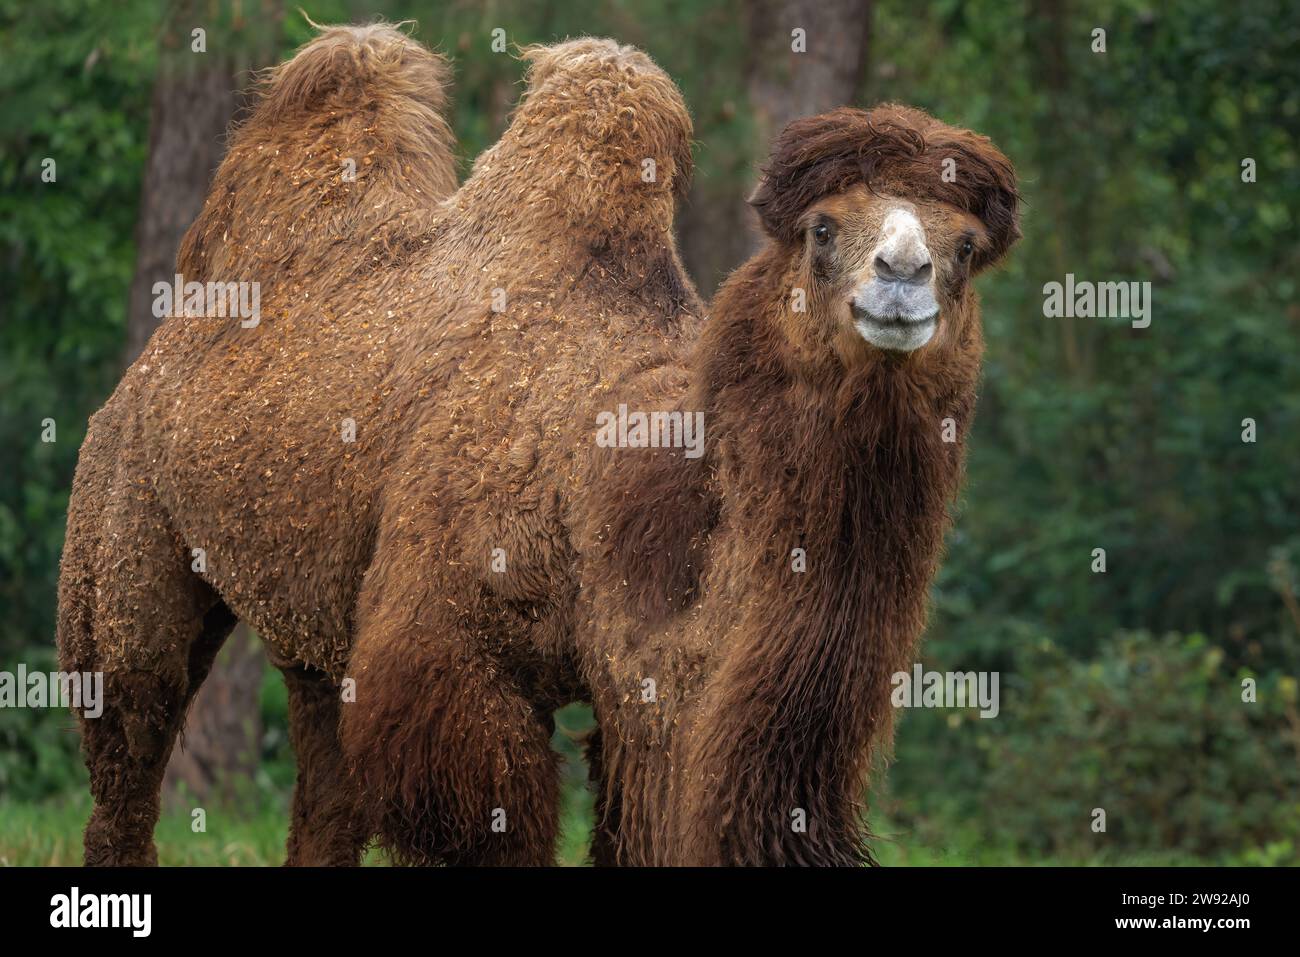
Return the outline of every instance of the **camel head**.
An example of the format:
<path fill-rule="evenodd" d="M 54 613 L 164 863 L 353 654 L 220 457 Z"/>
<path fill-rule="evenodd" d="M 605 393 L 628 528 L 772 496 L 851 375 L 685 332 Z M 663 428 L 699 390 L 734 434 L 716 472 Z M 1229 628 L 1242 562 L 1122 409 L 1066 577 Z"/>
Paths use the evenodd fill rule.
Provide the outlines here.
<path fill-rule="evenodd" d="M 751 199 L 767 232 L 791 260 L 795 289 L 804 291 L 804 307 L 787 310 L 786 332 L 801 353 L 830 348 L 846 366 L 879 359 L 882 353 L 939 356 L 963 343 L 978 342 L 972 277 L 1000 259 L 1018 237 L 1018 193 L 1011 163 L 984 137 L 948 126 L 913 108 L 886 104 L 871 111 L 844 108 L 790 123 L 777 139 L 760 187 Z"/>

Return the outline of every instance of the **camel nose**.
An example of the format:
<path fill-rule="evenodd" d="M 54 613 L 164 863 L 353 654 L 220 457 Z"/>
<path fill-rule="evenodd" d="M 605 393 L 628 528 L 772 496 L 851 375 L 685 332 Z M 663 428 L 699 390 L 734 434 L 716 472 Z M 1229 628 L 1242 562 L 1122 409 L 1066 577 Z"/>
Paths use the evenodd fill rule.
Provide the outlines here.
<path fill-rule="evenodd" d="M 923 248 L 918 251 L 910 250 L 896 250 L 882 251 L 876 255 L 873 265 L 877 277 L 884 280 L 917 284 L 928 282 L 932 273 L 932 264 L 927 252 Z"/>
<path fill-rule="evenodd" d="M 933 274 L 933 268 L 922 225 L 912 210 L 905 208 L 895 208 L 886 216 L 881 228 L 880 241 L 875 250 L 872 267 L 877 278 L 886 282 L 921 284 L 929 282 Z"/>

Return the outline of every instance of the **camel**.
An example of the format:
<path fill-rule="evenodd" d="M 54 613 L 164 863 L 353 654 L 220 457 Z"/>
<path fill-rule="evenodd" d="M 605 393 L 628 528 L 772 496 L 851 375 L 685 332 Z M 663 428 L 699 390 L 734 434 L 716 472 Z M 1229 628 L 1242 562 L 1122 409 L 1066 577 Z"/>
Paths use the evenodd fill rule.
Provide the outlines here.
<path fill-rule="evenodd" d="M 860 805 L 870 753 L 890 740 L 889 677 L 911 661 L 960 471 L 982 348 L 972 276 L 1000 259 L 1018 237 L 1014 170 L 987 140 L 904 107 L 835 111 L 785 129 L 752 199 L 769 242 L 721 288 L 707 319 L 672 240 L 672 212 L 690 177 L 690 117 L 673 82 L 639 50 L 588 38 L 527 50 L 529 84 L 507 130 L 454 192 L 442 62 L 396 30 L 331 27 L 273 74 L 250 120 L 239 129 L 176 264 L 186 280 L 261 283 L 259 323 L 181 313 L 167 318 L 90 427 L 77 468 L 61 575 L 58 641 L 63 668 L 105 673 L 105 715 L 80 720 L 95 806 L 84 837 L 87 864 L 154 864 L 159 780 L 188 705 L 235 619 L 252 624 L 286 678 L 297 763 L 288 864 L 355 864 L 373 837 L 407 864 L 552 864 L 558 823 L 552 711 L 571 701 L 590 701 L 598 723 L 587 748 L 598 812 L 592 854 L 596 864 L 855 864 L 871 860 Z M 685 423 L 703 423 L 702 442 L 692 450 Z"/>

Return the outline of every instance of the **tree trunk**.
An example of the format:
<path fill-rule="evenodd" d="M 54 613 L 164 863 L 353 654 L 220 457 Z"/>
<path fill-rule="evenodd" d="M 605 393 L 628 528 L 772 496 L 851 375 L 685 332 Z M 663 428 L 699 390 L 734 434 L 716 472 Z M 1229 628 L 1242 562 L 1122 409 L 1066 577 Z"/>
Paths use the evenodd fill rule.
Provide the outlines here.
<path fill-rule="evenodd" d="M 150 144 L 136 232 L 137 261 L 130 289 L 125 364 L 137 359 L 159 322 L 152 309 L 154 283 L 173 279 L 176 254 L 185 231 L 201 210 L 212 175 L 224 154 L 226 132 L 234 117 L 249 70 L 272 63 L 276 54 L 282 14 L 279 4 L 267 0 L 253 7 L 257 22 L 245 20 L 241 3 L 224 4 L 195 0 L 179 0 L 171 5 L 159 39 L 159 62 L 151 106 Z M 259 700 L 264 658 L 257 638 L 241 624 L 227 642 L 189 711 L 184 732 L 168 766 L 164 791 L 171 796 L 181 782 L 201 801 L 229 792 L 230 787 L 256 770 L 261 736 Z M 195 28 L 203 28 L 205 52 L 193 50 Z"/>
<path fill-rule="evenodd" d="M 1086 56 L 1091 41 L 1088 29 L 1073 34 L 1068 0 L 1032 0 L 1025 30 L 1025 59 L 1034 88 L 1044 93 L 1033 116 L 1039 169 L 1052 170 L 1054 175 L 1045 178 L 1039 190 L 1053 223 L 1070 223 L 1070 229 L 1051 229 L 1049 247 L 1053 278 L 1063 281 L 1070 263 L 1079 261 L 1078 250 L 1091 250 L 1092 184 L 1096 177 L 1089 175 L 1089 152 L 1079 134 L 1088 129 L 1088 92 L 1076 88 L 1070 63 L 1074 54 L 1069 45 L 1080 44 Z M 1095 324 L 1068 315 L 1043 326 L 1045 331 L 1060 338 L 1060 355 L 1066 376 L 1076 379 L 1089 379 Z"/>
<path fill-rule="evenodd" d="M 188 712 L 184 729 L 170 760 L 164 779 L 164 792 L 173 803 L 183 793 L 186 798 L 205 802 L 215 799 L 228 801 L 236 795 L 241 783 L 249 781 L 258 769 L 262 734 L 260 711 L 260 693 L 265 661 L 260 640 L 247 626 L 239 624 L 230 636 Z"/>
<path fill-rule="evenodd" d="M 765 146 L 792 120 L 854 103 L 865 79 L 871 19 L 871 4 L 866 0 L 761 0 L 748 6 L 751 61 L 748 65 L 748 91 L 761 145 Z M 795 30 L 803 30 L 804 52 L 795 52 Z"/>
<path fill-rule="evenodd" d="M 185 55 L 208 58 L 199 66 L 187 68 L 170 65 L 171 57 L 162 56 L 152 98 L 149 154 L 144 177 L 136 236 L 137 259 L 130 290 L 125 361 L 128 365 L 138 357 L 159 322 L 152 309 L 154 282 L 171 280 L 181 239 L 202 208 L 211 176 L 219 164 L 224 151 L 223 138 L 238 103 L 229 61 L 213 54 L 189 54 L 187 42 Z"/>
<path fill-rule="evenodd" d="M 756 0 L 746 5 L 750 57 L 746 66 L 748 99 L 754 122 L 754 137 L 749 147 L 756 186 L 757 168 L 765 160 L 772 140 L 791 120 L 855 103 L 864 83 L 868 57 L 872 5 L 870 0 Z M 708 183 L 697 180 L 679 226 L 684 259 L 703 296 L 709 297 L 723 277 L 752 254 L 759 242 L 757 221 L 731 183 Z M 801 40 L 802 52 L 795 51 Z"/>

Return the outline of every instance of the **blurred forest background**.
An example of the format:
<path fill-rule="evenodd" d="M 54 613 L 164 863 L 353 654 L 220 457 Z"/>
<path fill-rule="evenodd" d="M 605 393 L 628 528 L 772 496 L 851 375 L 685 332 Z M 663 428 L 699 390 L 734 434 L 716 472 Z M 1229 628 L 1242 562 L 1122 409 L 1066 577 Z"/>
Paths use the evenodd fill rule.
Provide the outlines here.
<path fill-rule="evenodd" d="M 697 179 L 677 222 L 687 265 L 706 297 L 756 242 L 745 202 L 769 138 L 787 119 L 839 105 L 899 99 L 991 136 L 1019 167 L 1026 200 L 1024 240 L 1004 270 L 981 281 L 988 350 L 968 477 L 922 656 L 927 669 L 1000 671 L 1003 709 L 995 721 L 969 711 L 915 710 L 903 715 L 892 765 L 877 776 L 870 813 L 886 863 L 1300 863 L 1300 304 L 1300 6 L 1291 1 L 1017 0 L 597 0 L 398 2 L 303 1 L 316 22 L 417 19 L 415 37 L 455 59 L 454 124 L 465 166 L 498 136 L 520 91 L 521 63 L 490 48 L 495 27 L 514 45 L 592 33 L 641 46 L 677 79 L 695 116 Z M 149 335 L 148 285 L 169 274 L 177 242 L 199 208 L 250 70 L 281 61 L 312 31 L 289 2 L 0 0 L 0 670 L 52 668 L 55 589 L 70 481 L 86 423 Z M 232 638 L 187 727 L 187 750 L 174 758 L 159 843 L 163 863 L 257 863 L 281 861 L 293 773 L 282 684 L 249 635 Z M 71 717 L 62 711 L 0 709 L 0 863 L 77 862 L 88 800 Z M 1071 272 L 1081 279 L 1153 282 L 1152 326 L 1134 331 L 1126 320 L 1043 318 L 1042 286 Z M 568 759 L 563 861 L 583 861 L 591 806 L 573 739 L 590 719 L 581 707 L 562 712 L 555 742 Z M 208 833 L 190 833 L 189 807 L 208 808 Z M 193 26 L 207 30 L 206 54 L 189 51 Z M 793 28 L 807 30 L 807 54 L 789 52 Z M 1107 809 L 1107 832 L 1090 830 L 1094 807 Z M 1242 703 L 1242 679 L 1257 681 L 1257 702 Z M 57 442 L 40 441 L 45 418 L 56 420 Z M 1106 573 L 1093 573 L 1093 549 L 1106 549 Z M 56 160 L 57 180 L 42 182 L 45 158 Z M 1242 441 L 1245 418 L 1256 421 L 1256 442 Z M 1094 52 L 1094 28 L 1105 29 L 1105 53 Z"/>

